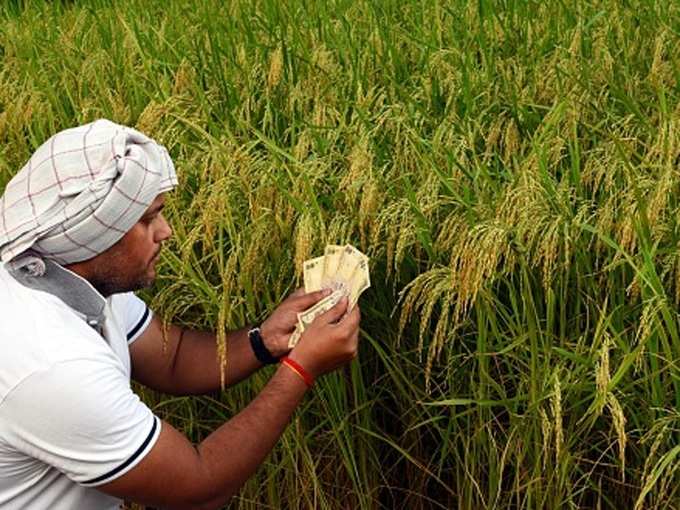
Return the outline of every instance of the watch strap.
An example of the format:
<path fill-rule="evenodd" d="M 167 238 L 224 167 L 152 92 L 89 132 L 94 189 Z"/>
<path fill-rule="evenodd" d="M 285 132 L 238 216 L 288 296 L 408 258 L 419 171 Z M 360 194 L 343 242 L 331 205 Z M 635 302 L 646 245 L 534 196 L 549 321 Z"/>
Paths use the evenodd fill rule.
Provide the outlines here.
<path fill-rule="evenodd" d="M 260 328 L 256 327 L 249 330 L 248 335 L 251 347 L 256 357 L 261 363 L 266 365 L 278 363 L 279 359 L 273 356 L 264 344 Z"/>

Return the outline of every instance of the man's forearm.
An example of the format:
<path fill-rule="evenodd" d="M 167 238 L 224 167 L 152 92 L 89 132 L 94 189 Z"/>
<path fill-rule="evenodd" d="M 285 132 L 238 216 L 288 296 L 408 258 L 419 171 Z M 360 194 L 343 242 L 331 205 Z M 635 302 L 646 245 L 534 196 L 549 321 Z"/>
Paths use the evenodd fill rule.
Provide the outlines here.
<path fill-rule="evenodd" d="M 167 332 L 158 318 L 154 318 L 150 326 L 130 347 L 134 379 L 154 389 L 177 395 L 199 394 L 220 389 L 222 372 L 214 333 L 190 331 L 182 331 L 178 326 L 171 326 Z M 306 293 L 300 289 L 283 301 L 261 325 L 261 332 L 265 346 L 273 356 L 281 356 L 290 350 L 288 344 L 290 335 L 296 326 L 298 314 L 312 306 L 328 294 L 328 290 Z M 227 334 L 225 380 L 227 386 L 234 384 L 250 375 L 261 366 L 250 345 L 247 327 Z"/>
<path fill-rule="evenodd" d="M 179 335 L 177 347 L 170 377 L 173 387 L 172 393 L 183 394 L 201 394 L 218 390 L 221 384 L 221 365 L 218 353 L 216 337 L 215 333 L 184 330 Z M 225 382 L 227 386 L 233 385 L 247 377 L 262 366 L 253 353 L 248 336 L 248 328 L 243 328 L 226 334 L 226 355 Z"/>
<path fill-rule="evenodd" d="M 221 480 L 221 487 L 210 487 L 215 490 L 211 502 L 217 508 L 225 504 L 253 474 L 269 453 L 284 430 L 291 416 L 305 393 L 306 387 L 299 377 L 286 367 L 281 365 L 268 384 L 258 396 L 248 407 L 210 435 L 197 447 L 203 467 L 212 474 L 213 480 Z M 231 454 L 230 459 L 225 462 L 225 455 Z"/>

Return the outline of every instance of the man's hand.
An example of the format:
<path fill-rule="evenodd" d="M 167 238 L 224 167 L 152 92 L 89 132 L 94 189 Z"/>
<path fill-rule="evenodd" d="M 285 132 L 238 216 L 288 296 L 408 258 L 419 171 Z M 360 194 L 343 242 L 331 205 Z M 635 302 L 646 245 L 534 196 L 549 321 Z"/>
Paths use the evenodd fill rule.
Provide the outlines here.
<path fill-rule="evenodd" d="M 347 314 L 348 300 L 345 296 L 339 303 L 329 310 L 315 319 L 304 332 L 299 342 L 289 356 L 300 364 L 315 378 L 331 371 L 343 365 L 356 357 L 358 350 L 358 338 L 360 318 L 360 311 L 357 305 Z"/>
<path fill-rule="evenodd" d="M 303 288 L 300 288 L 283 301 L 265 321 L 261 325 L 261 334 L 265 345 L 274 357 L 279 357 L 289 352 L 288 344 L 289 338 L 295 329 L 297 322 L 297 314 L 306 310 L 331 293 L 331 290 L 327 289 L 309 293 L 305 293 Z"/>

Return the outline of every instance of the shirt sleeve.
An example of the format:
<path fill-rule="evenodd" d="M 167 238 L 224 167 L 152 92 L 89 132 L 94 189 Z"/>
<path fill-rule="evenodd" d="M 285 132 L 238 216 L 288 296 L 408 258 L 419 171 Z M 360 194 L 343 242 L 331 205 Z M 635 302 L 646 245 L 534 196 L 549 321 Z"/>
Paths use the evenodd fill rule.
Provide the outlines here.
<path fill-rule="evenodd" d="M 4 430 L 3 436 L 17 450 L 56 468 L 73 481 L 85 486 L 97 486 L 111 481 L 127 472 L 140 462 L 153 447 L 160 434 L 160 421 L 130 388 L 129 382 L 118 366 L 103 359 L 79 359 L 56 363 L 48 369 L 32 374 L 15 387 L 0 405 L 0 425 Z"/>
<path fill-rule="evenodd" d="M 127 335 L 128 345 L 132 344 L 145 330 L 151 322 L 153 314 L 149 307 L 138 297 L 132 292 L 113 295 L 111 301 L 112 310 L 123 326 Z"/>

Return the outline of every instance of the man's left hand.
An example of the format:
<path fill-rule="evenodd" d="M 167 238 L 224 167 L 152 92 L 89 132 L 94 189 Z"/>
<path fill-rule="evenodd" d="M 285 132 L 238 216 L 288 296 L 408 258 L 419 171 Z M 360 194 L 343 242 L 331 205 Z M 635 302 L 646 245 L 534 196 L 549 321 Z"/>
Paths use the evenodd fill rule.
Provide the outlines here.
<path fill-rule="evenodd" d="M 332 290 L 326 289 L 309 293 L 305 293 L 304 288 L 300 288 L 284 300 L 262 324 L 260 328 L 264 344 L 273 356 L 279 357 L 289 352 L 288 343 L 290 335 L 293 333 L 297 324 L 297 314 L 307 310 L 319 301 L 330 294 Z"/>

